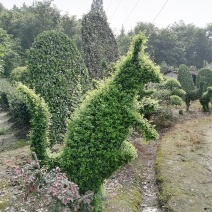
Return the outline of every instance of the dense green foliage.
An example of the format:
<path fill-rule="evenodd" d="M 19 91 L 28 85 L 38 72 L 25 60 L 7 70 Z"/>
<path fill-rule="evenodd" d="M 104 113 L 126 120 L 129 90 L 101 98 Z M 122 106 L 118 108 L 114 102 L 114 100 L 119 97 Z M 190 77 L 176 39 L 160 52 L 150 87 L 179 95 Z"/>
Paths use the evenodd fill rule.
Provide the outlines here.
<path fill-rule="evenodd" d="M 145 32 L 149 38 L 148 47 L 147 51 L 154 59 L 157 64 L 161 64 L 164 60 L 169 66 L 178 66 L 181 64 L 185 64 L 188 66 L 195 66 L 198 68 L 203 68 L 203 61 L 208 61 L 210 64 L 212 61 L 212 44 L 211 40 L 212 30 L 212 24 L 208 24 L 205 28 L 200 28 L 192 24 L 186 24 L 182 21 L 176 23 L 176 22 L 163 29 L 160 29 L 151 23 L 147 23 L 139 22 L 132 31 L 123 34 L 124 30 L 122 30 L 122 33 L 117 37 L 117 41 L 120 47 L 121 51 L 125 50 L 125 54 L 129 46 L 128 42 L 122 42 L 123 39 L 127 41 L 132 35 L 136 35 L 140 32 Z"/>
<path fill-rule="evenodd" d="M 52 31 L 46 31 L 38 36 L 32 46 L 29 52 L 28 75 L 28 83 L 30 87 L 35 89 L 35 92 L 41 95 L 45 100 L 48 103 L 51 115 L 50 136 L 50 140 L 51 144 L 58 142 L 62 142 L 67 125 L 66 126 L 67 119 L 71 114 L 78 103 L 82 94 L 86 91 L 89 86 L 88 73 L 83 61 L 76 47 L 69 37 L 60 32 Z"/>
<path fill-rule="evenodd" d="M 91 11 L 83 17 L 82 22 L 82 44 L 85 61 L 87 67 L 91 78 L 96 79 L 101 79 L 106 76 L 108 76 L 109 67 L 111 63 L 116 61 L 119 57 L 117 44 L 114 35 L 107 22 L 106 16 L 103 9 L 103 4 L 101 0 L 94 0 L 91 7 Z"/>
<path fill-rule="evenodd" d="M 180 83 L 183 89 L 186 93 L 184 97 L 184 100 L 186 104 L 186 108 L 187 112 L 189 109 L 190 103 L 193 99 L 194 100 L 198 99 L 199 95 L 197 90 L 195 90 L 195 87 L 192 76 L 187 66 L 182 64 L 182 65 L 179 66 L 178 76 L 178 80 Z"/>
<path fill-rule="evenodd" d="M 47 0 L 43 1 L 34 1 L 32 5 L 28 5 L 24 4 L 20 7 L 14 6 L 11 10 L 3 9 L 0 15 L 0 26 L 10 34 L 14 36 L 15 39 L 19 39 L 21 45 L 23 55 L 25 50 L 30 48 L 36 36 L 41 33 L 48 30 L 59 30 L 63 32 L 75 40 L 77 44 L 81 45 L 80 32 L 80 23 L 75 16 L 70 16 L 66 13 L 67 14 L 61 14 L 60 10 L 53 4 L 53 0 Z"/>
<path fill-rule="evenodd" d="M 29 111 L 24 100 L 23 95 L 15 89 L 15 85 L 11 84 L 11 82 L 7 79 L 0 79 L 0 100 L 1 106 L 5 108 L 5 109 L 9 109 L 10 113 L 13 117 L 18 119 L 23 123 L 24 123 L 28 124 L 31 118 Z"/>
<path fill-rule="evenodd" d="M 144 45 L 146 40 L 143 35 L 139 35 L 134 38 L 130 51 L 127 56 L 117 63 L 115 74 L 105 83 L 101 85 L 98 89 L 91 92 L 83 102 L 78 110 L 75 111 L 69 124 L 68 130 L 65 139 L 65 143 L 63 148 L 58 156 L 51 159 L 53 160 L 49 165 L 53 167 L 57 166 L 61 167 L 62 171 L 67 173 L 68 177 L 78 184 L 82 193 L 88 190 L 98 191 L 104 180 L 110 176 L 115 171 L 136 156 L 136 150 L 127 140 L 132 126 L 136 127 L 139 132 L 143 133 L 146 139 L 150 139 L 157 138 L 158 134 L 145 118 L 138 113 L 135 104 L 136 96 L 142 85 L 150 81 L 159 83 L 160 79 L 159 69 L 155 65 L 144 53 Z M 46 149 L 42 148 L 39 153 L 41 156 L 46 154 Z"/>
<path fill-rule="evenodd" d="M 187 66 L 182 64 L 182 65 L 179 66 L 178 76 L 177 80 L 179 81 L 181 85 L 183 90 L 186 92 L 190 91 L 195 89 L 195 87 L 191 73 L 190 73 L 188 68 Z"/>
<path fill-rule="evenodd" d="M 0 70 L 0 74 L 1 76 L 1 71 L 4 76 L 9 76 L 12 69 L 17 65 L 19 60 L 20 60 L 20 56 L 18 54 L 19 50 L 19 46 L 20 47 L 18 42 L 12 39 L 12 35 L 11 37 L 6 31 L 1 28 L 0 29 L 0 65 L 2 68 L 2 70 Z"/>
<path fill-rule="evenodd" d="M 203 68 L 203 61 L 212 62 L 212 44 L 211 40 L 212 30 L 212 23 L 203 28 L 198 27 L 192 24 L 186 24 L 182 21 L 172 24 L 165 28 L 161 29 L 150 23 L 138 22 L 134 29 L 125 33 L 123 27 L 116 40 L 118 44 L 120 54 L 123 55 L 128 51 L 130 45 L 131 37 L 141 32 L 145 32 L 149 39 L 147 51 L 158 65 L 165 61 L 167 65 L 176 67 L 183 63 L 189 66 L 195 66 L 198 68 Z M 36 36 L 41 33 L 47 30 L 59 30 L 75 40 L 79 50 L 82 49 L 81 26 L 81 20 L 77 20 L 75 14 L 68 15 L 67 13 L 61 13 L 57 7 L 53 4 L 53 0 L 46 0 L 44 1 L 36 1 L 31 5 L 24 4 L 20 7 L 15 6 L 9 10 L 0 5 L 0 28 L 2 28 L 9 34 L 13 36 L 13 41 L 20 40 L 21 50 L 19 56 L 23 59 L 18 61 L 19 62 L 18 66 L 25 66 L 25 50 L 30 48 Z M 91 11 L 100 16 L 92 19 L 92 20 L 101 22 L 101 17 L 107 22 L 106 16 L 103 7 L 102 0 L 94 0 L 91 7 Z M 94 27 L 89 27 L 90 23 L 85 22 L 89 25 L 85 28 L 93 29 L 92 33 L 88 35 L 87 39 L 93 40 L 93 31 L 96 35 L 99 33 L 100 37 L 104 36 L 106 29 L 103 25 L 99 28 L 98 23 L 94 23 Z M 104 70 L 99 69 L 101 72 L 107 73 L 109 64 L 111 61 L 107 57 L 103 60 L 101 56 L 100 60 L 96 60 L 100 65 L 107 66 Z M 108 43 L 109 36 L 107 36 L 99 42 L 101 44 Z M 118 50 L 111 47 L 110 52 L 115 52 L 117 55 Z M 103 52 L 102 45 L 100 45 L 101 52 Z M 87 51 L 92 48 L 86 46 Z M 95 59 L 93 55 L 90 59 Z M 110 43 L 113 47 L 114 42 Z M 100 39 L 97 35 L 96 39 Z"/>
<path fill-rule="evenodd" d="M 55 160 L 55 164 L 61 167 L 62 170 L 67 173 L 72 180 L 79 185 L 81 192 L 92 190 L 97 192 L 104 180 L 110 176 L 114 171 L 128 162 L 134 157 L 136 152 L 134 147 L 127 140 L 131 127 L 134 126 L 148 139 L 157 138 L 157 133 L 146 119 L 141 116 L 136 110 L 135 105 L 136 94 L 142 85 L 150 81 L 159 82 L 160 79 L 159 70 L 149 58 L 144 53 L 144 49 L 145 39 L 143 35 L 137 35 L 134 39 L 130 50 L 125 58 L 118 62 L 114 76 L 96 90 L 92 91 L 83 102 L 80 108 L 74 113 L 68 128 L 64 147 L 60 155 Z"/>
<path fill-rule="evenodd" d="M 25 66 L 21 67 L 18 67 L 14 68 L 10 74 L 10 80 L 13 82 L 20 82 L 25 83 L 27 79 L 29 76 L 26 74 L 28 74 L 27 67 Z"/>
<path fill-rule="evenodd" d="M 45 102 L 40 96 L 36 95 L 34 91 L 28 88 L 25 85 L 19 84 L 16 89 L 24 96 L 24 99 L 28 109 L 29 109 L 31 116 L 30 124 L 31 126 L 30 136 L 31 146 L 31 151 L 36 153 L 38 158 L 41 160 L 41 165 L 47 164 L 47 156 L 46 149 L 48 146 L 48 132 L 50 115 L 47 104 Z"/>
<path fill-rule="evenodd" d="M 212 70 L 210 69 L 206 69 L 205 68 L 201 69 L 198 73 L 197 78 L 197 85 L 198 89 L 200 87 L 200 83 L 203 82 L 205 83 L 204 87 L 204 91 L 203 89 L 204 93 L 207 89 L 207 87 L 212 86 Z"/>
<path fill-rule="evenodd" d="M 161 101 L 164 101 L 165 99 L 166 104 L 181 105 L 182 101 L 183 96 L 184 98 L 185 92 L 182 88 L 180 84 L 177 80 L 169 78 L 170 79 L 166 79 L 164 83 L 161 84 L 163 90 L 157 91 L 162 94 L 162 98 Z M 156 91 L 156 95 L 157 97 L 157 93 Z M 164 105 L 164 102 L 163 103 Z"/>
<path fill-rule="evenodd" d="M 200 99 L 200 103 L 202 104 L 203 110 L 204 112 L 208 112 L 210 111 L 209 104 L 212 99 L 212 86 L 208 87 L 206 92 L 204 93 L 203 94 L 201 98 Z"/>

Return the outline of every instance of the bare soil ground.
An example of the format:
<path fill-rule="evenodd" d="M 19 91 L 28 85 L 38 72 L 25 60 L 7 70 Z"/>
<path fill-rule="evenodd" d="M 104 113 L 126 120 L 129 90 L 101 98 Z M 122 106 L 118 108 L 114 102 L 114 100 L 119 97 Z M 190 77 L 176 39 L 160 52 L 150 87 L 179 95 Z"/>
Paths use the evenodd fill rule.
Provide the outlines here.
<path fill-rule="evenodd" d="M 136 133 L 132 136 L 131 141 L 136 147 L 138 151 L 138 157 L 131 163 L 119 170 L 105 182 L 105 189 L 104 212 L 153 212 L 168 211 L 191 212 L 212 211 L 212 157 L 212 115 L 202 116 L 201 112 L 196 112 L 183 115 L 175 126 L 162 131 L 160 140 L 145 143 L 140 136 Z M 17 139 L 8 139 L 2 143 L 1 139 L 7 138 L 7 133 L 14 135 L 14 130 L 8 130 L 5 134 L 0 136 L 0 145 L 2 144 L 0 154 L 0 212 L 3 212 L 9 204 L 9 199 L 12 195 L 20 192 L 14 177 L 14 171 L 17 167 L 21 167 L 30 160 L 30 153 L 29 146 L 21 147 L 27 144 L 20 141 L 20 137 Z M 7 126 L 10 119 L 7 114 L 1 111 L 0 116 L 0 128 Z M 155 156 L 156 158 L 156 169 L 157 173 L 155 175 Z M 158 193 L 158 182 L 160 191 Z"/>
<path fill-rule="evenodd" d="M 157 155 L 156 161 L 157 177 L 160 187 L 160 191 L 159 198 L 160 202 L 167 211 L 186 212 L 197 212 L 212 211 L 212 116 L 208 114 L 208 118 L 207 116 L 177 124 L 172 130 L 168 132 L 161 138 L 160 145 Z"/>

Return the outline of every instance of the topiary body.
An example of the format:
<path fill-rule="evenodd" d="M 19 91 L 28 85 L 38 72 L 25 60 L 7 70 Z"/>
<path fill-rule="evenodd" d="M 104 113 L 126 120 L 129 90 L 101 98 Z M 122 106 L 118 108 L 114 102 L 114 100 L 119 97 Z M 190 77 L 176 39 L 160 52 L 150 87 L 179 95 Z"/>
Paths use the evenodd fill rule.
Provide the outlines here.
<path fill-rule="evenodd" d="M 48 104 L 51 115 L 50 136 L 50 141 L 52 144 L 56 142 L 62 142 L 63 140 L 66 129 L 66 120 L 74 110 L 74 106 L 78 103 L 75 101 L 80 99 L 80 94 L 86 90 L 89 84 L 88 81 L 88 75 L 87 70 L 79 53 L 76 47 L 68 36 L 60 32 L 52 31 L 46 31 L 38 36 L 35 40 L 29 52 L 28 75 L 28 83 L 30 87 L 35 89 L 35 92 L 40 94 Z M 76 92 L 76 88 L 80 86 L 81 90 L 80 92 Z"/>
<path fill-rule="evenodd" d="M 129 128 L 135 125 L 139 131 L 144 133 L 146 139 L 156 138 L 157 134 L 151 125 L 135 110 L 135 98 L 138 91 L 141 86 L 149 81 L 158 82 L 160 79 L 159 70 L 149 59 L 144 53 L 144 47 L 145 39 L 143 35 L 138 35 L 134 40 L 128 55 L 117 64 L 116 68 L 116 72 L 112 78 L 98 89 L 92 92 L 85 100 L 78 111 L 75 112 L 72 120 L 69 125 L 65 141 L 65 145 L 61 154 L 56 160 L 56 163 L 59 163 L 63 171 L 67 172 L 73 181 L 78 184 L 82 192 L 89 190 L 98 191 L 104 180 L 120 167 L 129 162 L 135 155 L 135 149 L 130 143 L 126 141 L 129 135 Z"/>
<path fill-rule="evenodd" d="M 196 90 L 195 87 L 193 80 L 192 75 L 189 70 L 187 66 L 182 64 L 182 65 L 179 66 L 178 79 L 182 87 L 182 88 L 186 93 L 184 97 L 184 100 L 186 104 L 186 111 L 189 111 L 190 103 L 190 102 L 199 98 L 199 90 Z"/>
<path fill-rule="evenodd" d="M 137 94 L 140 89 L 145 83 L 152 82 L 159 82 L 161 78 L 159 72 L 159 68 L 154 65 L 152 61 L 145 55 L 144 50 L 145 38 L 142 34 L 136 36 L 133 41 L 131 48 L 126 57 L 117 63 L 116 71 L 112 77 L 104 84 L 97 89 L 91 92 L 83 101 L 80 108 L 75 111 L 69 124 L 65 140 L 64 146 L 59 154 L 53 158 L 45 158 L 44 160 L 49 162 L 49 168 L 59 166 L 63 172 L 65 172 L 72 181 L 79 185 L 81 193 L 91 190 L 97 192 L 106 178 L 110 177 L 113 172 L 133 159 L 136 155 L 136 150 L 127 140 L 130 133 L 130 128 L 135 126 L 139 132 L 143 133 L 146 139 L 155 139 L 159 135 L 143 116 L 138 113 L 135 102 Z M 42 151 L 41 155 L 46 155 L 47 150 L 44 148 L 38 151 Z"/>

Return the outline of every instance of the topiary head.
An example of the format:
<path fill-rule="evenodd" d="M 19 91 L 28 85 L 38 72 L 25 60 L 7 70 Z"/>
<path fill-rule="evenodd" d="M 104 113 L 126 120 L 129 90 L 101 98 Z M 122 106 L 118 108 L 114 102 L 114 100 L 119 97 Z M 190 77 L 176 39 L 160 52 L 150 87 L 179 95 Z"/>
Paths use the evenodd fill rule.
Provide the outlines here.
<path fill-rule="evenodd" d="M 118 83 L 122 84 L 122 89 L 138 89 L 140 86 L 149 82 L 159 82 L 162 80 L 162 76 L 160 73 L 159 67 L 154 64 L 153 61 L 151 61 L 149 57 L 144 51 L 146 47 L 145 44 L 147 40 L 143 33 L 140 34 L 135 36 L 132 41 L 131 46 L 127 54 L 127 56 L 122 58 L 117 64 L 116 68 L 118 69 L 117 76 Z"/>

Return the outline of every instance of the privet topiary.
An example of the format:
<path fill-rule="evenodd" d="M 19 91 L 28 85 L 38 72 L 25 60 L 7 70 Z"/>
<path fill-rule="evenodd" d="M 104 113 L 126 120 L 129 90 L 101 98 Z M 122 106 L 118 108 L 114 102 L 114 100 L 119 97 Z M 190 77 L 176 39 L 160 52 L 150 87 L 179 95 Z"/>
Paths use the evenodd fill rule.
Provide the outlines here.
<path fill-rule="evenodd" d="M 182 65 L 179 66 L 178 79 L 182 87 L 182 88 L 186 93 L 184 97 L 184 100 L 186 104 L 186 110 L 189 111 L 190 102 L 199 98 L 199 90 L 196 90 L 195 87 L 192 76 L 187 66 L 182 64 Z"/>
<path fill-rule="evenodd" d="M 82 22 L 82 43 L 85 61 L 87 67 L 91 78 L 96 79 L 101 79 L 106 76 L 108 76 L 108 67 L 111 62 L 115 62 L 119 57 L 118 52 L 118 47 L 114 36 L 109 26 L 105 13 L 103 9 L 103 5 L 102 0 L 94 0 L 91 7 L 91 11 L 83 17 Z"/>
<path fill-rule="evenodd" d="M 179 82 L 175 79 L 168 78 L 170 79 L 167 79 L 161 84 L 162 88 L 168 91 L 167 94 L 168 94 L 167 99 L 167 104 L 177 105 L 181 105 L 182 101 L 183 96 L 184 98 L 185 92 L 182 88 Z M 162 89 L 160 92 L 163 93 Z M 163 97 L 161 100 L 163 101 Z M 164 93 L 166 93 L 165 91 Z"/>
<path fill-rule="evenodd" d="M 197 78 L 197 85 L 198 89 L 200 87 L 200 83 L 203 82 L 205 83 L 203 92 L 205 92 L 207 89 L 207 87 L 212 86 L 212 70 L 210 69 L 206 69 L 205 68 L 201 69 L 198 73 Z"/>
<path fill-rule="evenodd" d="M 190 91 L 195 89 L 195 86 L 193 80 L 192 75 L 189 70 L 187 66 L 183 64 L 179 66 L 178 76 L 177 80 L 180 82 L 182 89 L 186 92 Z"/>
<path fill-rule="evenodd" d="M 200 99 L 200 102 L 203 108 L 204 113 L 205 112 L 209 112 L 210 111 L 209 107 L 209 103 L 212 99 L 212 86 L 211 86 L 209 87 L 208 87 L 206 92 L 204 93 Z"/>
<path fill-rule="evenodd" d="M 136 126 L 138 130 L 144 134 L 147 139 L 157 138 L 157 133 L 151 125 L 139 114 L 135 108 L 135 99 L 139 89 L 142 85 L 150 81 L 155 82 L 159 82 L 160 78 L 159 70 L 148 57 L 144 54 L 144 44 L 146 40 L 143 35 L 139 35 L 134 38 L 131 48 L 126 57 L 121 60 L 116 66 L 116 73 L 105 84 L 101 85 L 98 89 L 91 92 L 83 102 L 78 110 L 74 112 L 73 116 L 68 128 L 63 149 L 50 166 L 57 166 L 61 167 L 62 171 L 67 173 L 69 178 L 79 185 L 80 190 L 82 193 L 88 190 L 97 192 L 105 179 L 111 176 L 112 173 L 135 157 L 136 153 L 135 148 L 127 140 L 131 127 Z"/>
<path fill-rule="evenodd" d="M 37 156 L 41 162 L 41 165 L 47 164 L 47 159 L 48 159 L 46 151 L 42 151 L 48 147 L 48 132 L 50 115 L 47 104 L 45 102 L 42 98 L 35 94 L 35 92 L 27 87 L 28 86 L 22 85 L 21 83 L 17 86 L 16 90 L 22 94 L 25 101 L 24 101 L 27 107 L 30 112 L 31 117 L 30 122 L 31 128 L 30 132 L 31 150 L 37 154 Z"/>
<path fill-rule="evenodd" d="M 36 93 L 39 93 L 45 100 L 48 104 L 51 115 L 50 136 L 50 141 L 52 144 L 56 142 L 62 142 L 63 140 L 66 129 L 66 121 L 67 119 L 73 111 L 73 105 L 76 105 L 76 101 L 80 99 L 80 92 L 84 92 L 87 88 L 89 84 L 87 70 L 79 53 L 76 47 L 68 36 L 60 32 L 52 31 L 46 31 L 38 36 L 35 40 L 29 52 L 29 61 L 28 68 L 30 77 L 28 82 L 31 88 L 34 88 Z M 79 91 L 75 90 L 80 87 Z M 75 97 L 72 97 L 74 93 Z"/>

